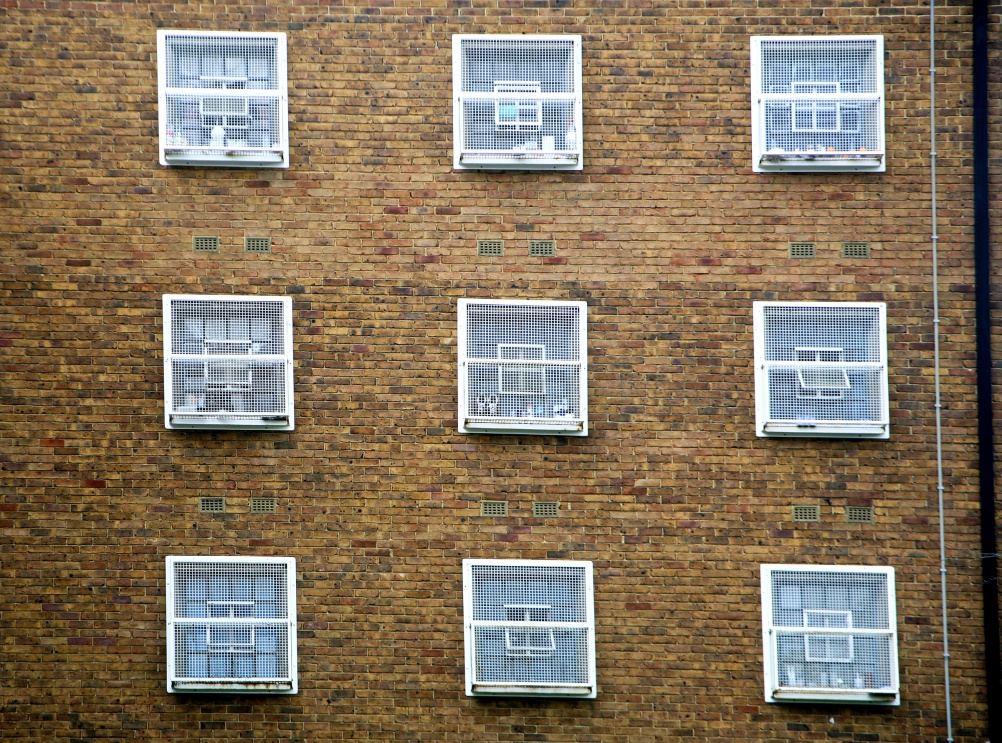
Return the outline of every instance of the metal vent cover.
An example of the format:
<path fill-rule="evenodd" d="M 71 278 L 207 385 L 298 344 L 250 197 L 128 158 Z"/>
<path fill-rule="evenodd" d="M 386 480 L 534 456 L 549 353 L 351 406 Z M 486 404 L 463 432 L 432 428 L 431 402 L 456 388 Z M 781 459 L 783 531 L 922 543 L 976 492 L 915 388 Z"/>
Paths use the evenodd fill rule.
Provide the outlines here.
<path fill-rule="evenodd" d="M 509 515 L 508 501 L 494 500 L 483 500 L 480 502 L 481 508 L 481 516 L 492 517 L 505 517 Z"/>
<path fill-rule="evenodd" d="M 532 512 L 534 517 L 544 518 L 557 517 L 560 515 L 560 506 L 559 502 L 545 502 L 541 501 L 532 503 Z"/>
<path fill-rule="evenodd" d="M 225 513 L 225 497 L 200 497 L 198 503 L 198 510 L 202 513 Z"/>
<path fill-rule="evenodd" d="M 871 257 L 871 247 L 869 241 L 844 241 L 842 244 L 842 257 L 854 259 L 862 259 Z"/>
<path fill-rule="evenodd" d="M 480 239 L 477 242 L 477 252 L 478 256 L 502 256 L 504 253 L 504 240 Z"/>
<path fill-rule="evenodd" d="M 468 695 L 502 695 L 517 696 L 550 695 L 592 698 L 596 695 L 592 571 L 591 562 L 499 560 L 464 560 L 464 622 L 466 630 L 466 675 Z"/>
<path fill-rule="evenodd" d="M 817 247 L 816 242 L 806 241 L 789 242 L 789 257 L 796 259 L 816 258 L 817 253 Z"/>
<path fill-rule="evenodd" d="M 871 506 L 847 506 L 846 511 L 846 521 L 850 523 L 874 523 L 875 519 L 874 508 Z"/>
<path fill-rule="evenodd" d="M 245 246 L 245 252 L 252 253 L 270 253 L 272 249 L 272 242 L 270 237 L 251 237 L 247 236 L 244 240 Z"/>
<path fill-rule="evenodd" d="M 820 507 L 816 505 L 795 505 L 792 509 L 792 519 L 796 522 L 820 522 Z"/>
<path fill-rule="evenodd" d="M 201 235 L 192 237 L 192 247 L 195 252 L 219 252 L 220 244 L 220 238 L 217 236 L 208 236 Z"/>
<path fill-rule="evenodd" d="M 249 512 L 258 514 L 271 513 L 275 513 L 277 509 L 277 501 L 275 497 L 271 496 L 251 496 Z"/>
<path fill-rule="evenodd" d="M 556 255 L 556 245 L 554 240 L 531 240 L 529 243 L 529 255 L 535 257 L 551 257 Z"/>

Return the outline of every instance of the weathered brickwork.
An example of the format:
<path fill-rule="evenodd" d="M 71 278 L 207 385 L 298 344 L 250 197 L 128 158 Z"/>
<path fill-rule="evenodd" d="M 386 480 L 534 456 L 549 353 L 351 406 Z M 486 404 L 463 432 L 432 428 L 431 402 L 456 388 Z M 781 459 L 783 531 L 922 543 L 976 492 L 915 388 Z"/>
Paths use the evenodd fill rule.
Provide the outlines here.
<path fill-rule="evenodd" d="M 836 741 L 929 742 L 945 739 L 933 380 L 927 4 L 909 0 L 738 2 L 384 0 L 368 5 L 180 3 L 0 2 L 0 251 L 0 488 L 0 739 L 22 741 L 144 740 L 601 741 Z M 954 735 L 962 743 L 985 740 L 974 361 L 969 8 L 953 0 L 937 8 L 939 224 L 943 415 Z M 891 709 L 763 702 L 759 569 L 761 563 L 890 565 L 896 569 L 902 705 Z M 749 36 L 800 33 L 884 34 L 888 167 L 883 174 L 755 174 L 751 171 Z M 886 441 L 756 439 L 752 363 L 752 302 L 771 299 L 887 302 L 892 437 Z M 461 560 L 472 557 L 594 560 L 599 694 L 591 701 L 470 699 L 464 695 Z M 177 554 L 295 556 L 298 566 L 299 694 L 288 697 L 167 695 L 164 557 Z M 583 36 L 584 170 L 575 174 L 452 171 L 452 33 L 577 33 Z M 166 168 L 158 165 L 156 32 L 158 28 L 287 32 L 291 163 L 289 170 Z M 462 435 L 457 432 L 456 301 L 464 297 L 584 300 L 588 302 L 590 433 L 586 438 Z M 296 430 L 288 433 L 165 431 L 161 298 L 164 293 L 280 295 L 294 298 Z M 1000 99 L 999 16 L 992 16 L 993 101 Z M 870 241 L 869 259 L 841 258 L 842 240 Z M 508 500 L 509 517 L 480 517 L 481 499 Z M 816 240 L 817 258 L 790 259 L 789 242 Z M 875 523 L 846 523 L 849 505 L 874 506 Z M 505 239 L 504 256 L 477 256 L 477 239 Z M 819 505 L 819 523 L 793 522 L 792 505 Z M 277 513 L 250 513 L 251 496 L 275 495 Z M 529 240 L 556 240 L 554 257 L 529 257 Z M 559 501 L 559 518 L 533 518 L 533 501 Z M 194 252 L 192 235 L 219 236 L 219 253 Z M 198 498 L 225 496 L 225 514 L 199 513 Z M 245 236 L 271 237 L 271 253 L 245 253 Z"/>

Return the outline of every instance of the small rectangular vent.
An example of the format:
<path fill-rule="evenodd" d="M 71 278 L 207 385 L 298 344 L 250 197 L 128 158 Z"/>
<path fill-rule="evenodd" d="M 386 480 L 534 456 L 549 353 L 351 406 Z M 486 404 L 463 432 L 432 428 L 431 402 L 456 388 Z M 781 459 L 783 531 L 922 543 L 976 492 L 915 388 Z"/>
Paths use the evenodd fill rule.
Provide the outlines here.
<path fill-rule="evenodd" d="M 560 506 L 559 502 L 534 502 L 532 505 L 532 512 L 534 517 L 544 518 L 557 517 L 560 515 Z"/>
<path fill-rule="evenodd" d="M 277 502 L 275 497 L 267 496 L 255 496 L 250 498 L 250 512 L 259 514 L 268 513 L 275 513 Z"/>
<path fill-rule="evenodd" d="M 245 237 L 245 252 L 252 253 L 271 253 L 271 237 Z"/>
<path fill-rule="evenodd" d="M 846 521 L 850 523 L 874 523 L 874 510 L 872 506 L 848 506 L 846 512 Z"/>
<path fill-rule="evenodd" d="M 221 497 L 201 497 L 199 500 L 199 512 L 204 513 L 225 513 L 225 498 Z"/>
<path fill-rule="evenodd" d="M 870 243 L 867 241 L 844 241 L 842 244 L 842 257 L 847 258 L 854 258 L 858 259 L 871 257 Z"/>
<path fill-rule="evenodd" d="M 555 241 L 551 240 L 531 240 L 529 243 L 529 255 L 536 257 L 550 257 L 555 256 Z"/>
<path fill-rule="evenodd" d="M 477 240 L 477 252 L 478 256 L 502 256 L 504 253 L 504 240 Z"/>
<path fill-rule="evenodd" d="M 792 519 L 796 522 L 820 522 L 820 507 L 815 505 L 795 505 L 792 510 Z"/>
<path fill-rule="evenodd" d="M 817 249 L 815 242 L 800 241 L 802 242 L 790 242 L 789 247 L 789 257 L 796 259 L 815 258 Z"/>
<path fill-rule="evenodd" d="M 491 517 L 501 517 L 508 516 L 508 505 L 507 501 L 485 500 L 481 502 L 481 515 Z"/>
<path fill-rule="evenodd" d="M 193 250 L 199 252 L 219 252 L 220 240 L 218 236 L 192 236 L 192 244 Z"/>

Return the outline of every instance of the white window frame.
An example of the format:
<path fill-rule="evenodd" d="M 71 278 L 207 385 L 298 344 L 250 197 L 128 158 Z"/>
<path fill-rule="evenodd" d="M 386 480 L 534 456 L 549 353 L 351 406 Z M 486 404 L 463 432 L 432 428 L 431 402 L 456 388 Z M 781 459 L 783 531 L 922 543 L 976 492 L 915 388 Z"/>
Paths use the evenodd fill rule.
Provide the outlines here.
<path fill-rule="evenodd" d="M 884 79 L 884 44 L 882 35 L 828 36 L 751 36 L 752 146 L 753 172 L 797 171 L 804 172 L 884 172 L 886 168 L 886 141 Z M 800 79 L 811 75 L 804 65 L 793 64 L 789 90 L 764 89 L 762 45 L 777 42 L 794 42 L 807 46 L 813 43 L 832 45 L 865 42 L 874 44 L 873 54 L 878 63 L 876 70 L 876 91 L 866 93 L 843 89 L 854 87 L 843 82 Z M 876 146 L 837 152 L 833 146 L 803 150 L 769 147 L 765 141 L 767 111 L 788 107 L 791 119 L 791 131 L 833 135 L 830 141 L 835 144 L 837 134 L 861 134 L 864 107 L 868 105 L 877 105 Z M 818 125 L 822 109 L 826 117 L 833 115 L 834 126 Z M 802 126 L 804 112 L 808 112 L 811 126 Z"/>
<path fill-rule="evenodd" d="M 886 303 L 859 302 L 810 302 L 756 301 L 753 306 L 756 431 L 758 437 L 855 438 L 889 439 L 890 434 L 889 417 Z M 767 361 L 766 356 L 766 329 L 765 310 L 770 307 L 815 307 L 878 308 L 880 360 L 871 362 L 845 362 L 842 348 L 811 346 L 795 346 L 796 354 L 813 352 L 822 358 L 840 352 L 842 360 L 827 360 Z M 847 371 L 854 369 L 877 369 L 880 386 L 879 415 L 873 420 L 782 419 L 772 415 L 770 408 L 771 398 L 769 380 L 770 370 L 779 368 L 795 369 L 798 381 L 796 399 L 825 401 L 842 399 L 851 386 Z M 822 384 L 821 374 L 830 376 L 829 384 Z M 813 382 L 809 377 L 813 370 L 817 375 Z"/>
<path fill-rule="evenodd" d="M 272 297 L 232 295 L 185 295 L 169 294 L 163 296 L 164 383 L 165 424 L 167 429 L 258 429 L 289 431 L 295 428 L 293 377 L 292 303 L 291 297 Z M 175 332 L 172 309 L 173 303 L 182 301 L 200 303 L 264 303 L 281 305 L 282 325 L 282 354 L 268 354 L 255 350 L 252 340 L 203 338 L 204 350 L 200 353 L 178 353 L 173 350 L 173 336 Z M 261 362 L 281 365 L 284 391 L 285 409 L 272 411 L 266 414 L 242 411 L 199 411 L 196 405 L 175 407 L 174 387 L 176 383 L 173 372 L 174 362 L 203 363 L 206 382 L 215 378 L 217 384 L 245 388 L 248 393 L 253 391 L 249 361 Z"/>
<path fill-rule="evenodd" d="M 882 566 L 852 566 L 785 564 L 762 564 L 760 568 L 762 600 L 763 663 L 765 701 L 772 703 L 792 702 L 854 704 L 900 706 L 900 688 L 897 646 L 895 583 L 895 568 Z M 852 626 L 851 617 L 844 628 L 808 627 L 806 614 L 812 610 L 805 610 L 804 627 L 779 626 L 773 623 L 773 576 L 774 572 L 788 572 L 828 574 L 848 573 L 884 575 L 886 579 L 888 628 L 884 629 L 865 629 Z M 845 679 L 828 686 L 806 686 L 799 680 L 795 669 L 786 669 L 788 677 L 784 680 L 778 657 L 778 638 L 780 633 L 786 636 L 801 634 L 803 638 L 806 662 L 833 665 L 848 664 L 853 661 L 853 637 L 888 638 L 890 685 L 877 689 L 858 688 L 847 670 Z M 827 658 L 812 657 L 809 651 L 809 643 L 824 638 L 848 638 L 849 658 Z M 819 610 L 814 613 L 840 614 L 852 614 L 848 612 Z"/>
<path fill-rule="evenodd" d="M 459 433 L 484 433 L 583 436 L 588 436 L 587 351 L 587 302 L 581 301 L 459 299 L 458 314 Z M 545 347 L 532 344 L 498 343 L 498 358 L 477 358 L 469 356 L 466 332 L 468 308 L 472 305 L 487 305 L 491 304 L 507 306 L 574 307 L 578 308 L 578 361 L 559 361 L 545 358 Z M 577 384 L 580 391 L 580 417 L 544 413 L 540 417 L 501 418 L 495 421 L 489 420 L 500 404 L 502 395 L 523 395 L 546 394 L 545 367 L 557 365 L 577 367 Z M 469 365 L 498 364 L 498 394 L 485 395 L 483 400 L 472 400 L 469 388 Z M 542 390 L 505 389 L 506 369 L 518 369 L 517 376 L 521 381 L 532 380 L 539 371 L 543 373 Z M 500 358 L 502 348 L 543 348 L 543 356 L 539 358 Z M 478 406 L 487 410 L 486 414 L 474 415 Z"/>
<path fill-rule="evenodd" d="M 296 590 L 296 558 L 279 557 L 211 556 L 167 556 L 166 561 L 167 652 L 167 685 L 169 693 L 223 693 L 294 694 L 298 693 Z M 176 569 L 181 564 L 241 566 L 285 565 L 286 616 L 279 618 L 253 618 L 234 611 L 237 606 L 249 608 L 253 615 L 253 601 L 206 601 L 207 606 L 211 604 L 230 605 L 229 615 L 195 618 L 178 616 Z M 254 637 L 259 628 L 267 627 L 272 631 L 280 624 L 285 634 L 287 675 L 276 677 L 186 677 L 178 674 L 177 654 L 180 631 L 187 625 L 206 626 L 206 649 L 224 653 L 252 652 L 255 646 Z M 231 631 L 235 621 L 249 630 L 250 642 L 213 642 L 213 631 Z"/>
<path fill-rule="evenodd" d="M 159 138 L 160 164 L 164 166 L 229 167 L 252 168 L 289 168 L 289 132 L 287 61 L 287 40 L 284 32 L 240 32 L 161 29 L 157 31 Z M 176 88 L 168 86 L 167 62 L 171 54 L 171 46 L 179 39 L 204 39 L 207 46 L 214 42 L 268 40 L 275 44 L 277 88 L 235 88 L 243 78 L 224 75 L 211 78 L 211 82 L 219 87 Z M 248 118 L 250 113 L 249 99 L 272 99 L 278 111 L 278 141 L 252 144 L 245 140 L 224 141 L 220 144 L 193 145 L 179 132 L 175 132 L 170 122 L 169 101 L 176 97 L 197 99 L 200 122 L 205 129 L 206 105 L 218 104 L 232 101 L 235 105 L 234 110 L 210 115 L 214 116 Z M 249 128 L 235 119 L 224 124 L 228 133 Z"/>
<path fill-rule="evenodd" d="M 457 34 L 453 37 L 453 80 L 454 170 L 581 170 L 583 166 L 583 131 L 581 35 L 529 35 Z M 574 92 L 541 92 L 540 80 L 495 80 L 493 91 L 471 92 L 463 90 L 463 43 L 479 41 L 516 45 L 528 42 L 569 41 L 573 44 Z M 562 133 L 557 133 L 549 137 L 541 134 L 536 149 L 519 148 L 490 150 L 469 150 L 464 147 L 464 101 L 485 100 L 493 102 L 495 127 L 500 130 L 540 132 L 543 124 L 542 108 L 547 101 L 571 101 L 575 141 L 573 149 L 556 149 L 554 144 L 546 144 Z M 507 122 L 501 114 L 501 105 L 516 98 L 515 105 L 518 119 L 522 111 L 531 111 L 535 114 L 526 121 Z"/>
<path fill-rule="evenodd" d="M 592 563 L 586 561 L 487 559 L 463 559 L 463 580 L 466 696 L 532 696 L 586 698 L 591 699 L 597 697 L 593 571 Z M 475 567 L 491 567 L 504 568 L 510 566 L 538 566 L 555 569 L 570 566 L 584 569 L 586 605 L 585 610 L 586 620 L 581 622 L 553 621 L 532 616 L 532 612 L 549 612 L 549 605 L 535 604 L 503 605 L 507 613 L 524 611 L 526 618 L 522 620 L 475 620 L 473 573 Z M 476 676 L 476 629 L 503 627 L 504 631 L 506 656 L 515 659 L 543 659 L 551 657 L 557 650 L 556 633 L 567 629 L 586 630 L 588 682 L 577 684 L 551 682 L 499 681 L 481 681 Z M 537 646 L 527 641 L 530 636 L 546 637 L 547 644 Z M 519 633 L 524 633 L 527 642 L 518 643 Z"/>

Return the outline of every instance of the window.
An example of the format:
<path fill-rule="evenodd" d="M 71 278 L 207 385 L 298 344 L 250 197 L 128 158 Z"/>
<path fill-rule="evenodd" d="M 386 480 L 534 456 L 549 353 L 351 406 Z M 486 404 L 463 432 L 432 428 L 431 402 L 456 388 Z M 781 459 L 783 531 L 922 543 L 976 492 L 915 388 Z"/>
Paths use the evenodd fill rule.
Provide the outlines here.
<path fill-rule="evenodd" d="M 596 697 L 592 568 L 591 562 L 560 561 L 483 560 L 464 559 L 464 609 L 466 644 L 466 683 L 468 695 L 497 695 L 520 696 L 547 695 L 592 698 Z"/>
<path fill-rule="evenodd" d="M 754 306 L 756 405 L 756 423 L 758 436 L 846 437 L 889 438 L 889 415 L 887 387 L 886 311 L 883 303 L 804 303 L 756 302 Z"/>
<path fill-rule="evenodd" d="M 165 398 L 167 428 L 260 428 L 282 430 L 293 430 L 291 299 L 229 296 L 164 295 Z"/>
<path fill-rule="evenodd" d="M 888 567 L 846 567 L 791 565 L 761 565 L 765 684 L 765 699 L 770 702 L 820 702 L 895 705 L 900 704 L 897 659 L 897 645 L 893 569 Z"/>
<path fill-rule="evenodd" d="M 586 346 L 586 303 L 515 300 L 465 300 L 459 300 L 460 431 L 466 433 L 507 433 L 587 435 Z"/>
<path fill-rule="evenodd" d="M 454 168 L 459 169 L 554 169 L 579 170 L 583 167 L 581 75 L 581 36 L 540 36 L 454 35 L 453 40 L 454 110 Z"/>
<path fill-rule="evenodd" d="M 883 36 L 790 36 L 786 37 L 751 37 L 753 110 L 752 115 L 753 169 L 757 172 L 788 170 L 811 171 L 885 171 L 885 151 L 883 83 Z"/>
<path fill-rule="evenodd" d="M 253 557 L 167 557 L 168 667 L 168 692 L 236 692 L 293 694 L 297 692 L 295 594 L 295 559 L 289 558 Z"/>
<path fill-rule="evenodd" d="M 160 30 L 158 34 L 159 113 L 160 163 L 164 165 L 283 168 L 289 166 L 288 119 L 288 93 L 286 63 L 286 37 L 284 33 L 251 33 Z"/>

